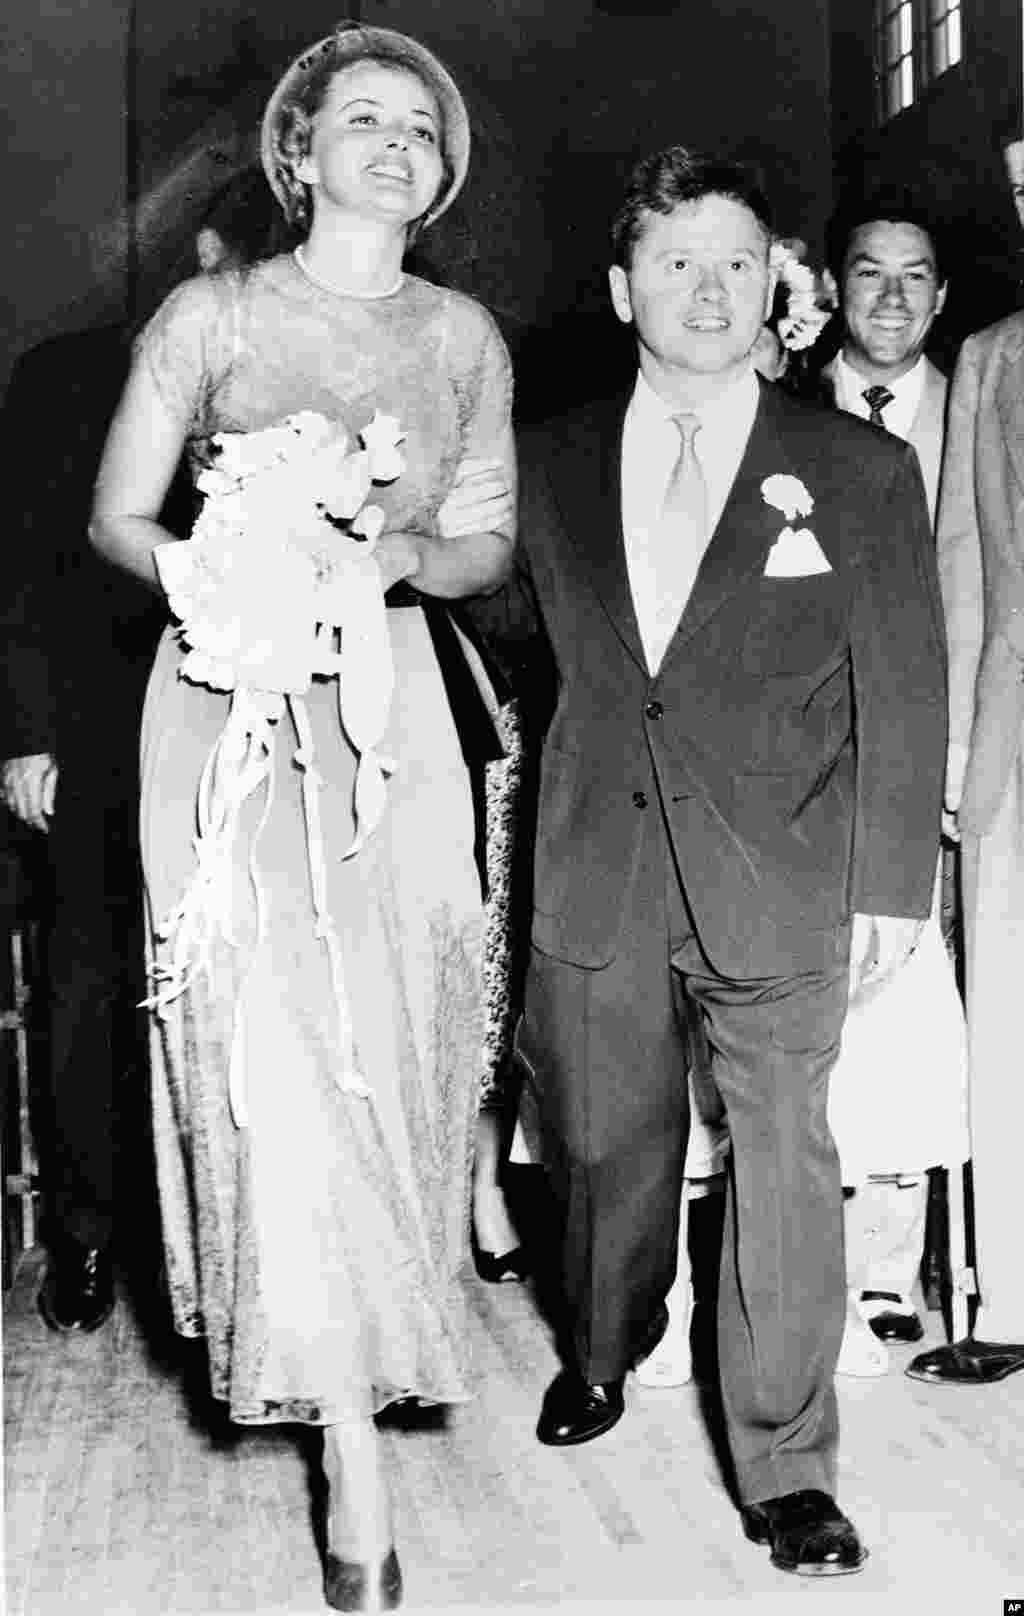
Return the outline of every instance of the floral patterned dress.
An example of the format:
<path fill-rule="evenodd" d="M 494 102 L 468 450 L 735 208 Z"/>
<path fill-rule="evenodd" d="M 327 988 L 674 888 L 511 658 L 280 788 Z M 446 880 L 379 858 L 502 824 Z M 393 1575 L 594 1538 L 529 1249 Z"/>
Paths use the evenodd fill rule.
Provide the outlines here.
<path fill-rule="evenodd" d="M 296 737 L 286 716 L 277 723 L 274 800 L 245 803 L 234 852 L 231 943 L 219 944 L 210 969 L 153 1019 L 153 1086 L 158 1175 L 175 1328 L 207 1337 L 213 1390 L 237 1421 L 331 1421 L 364 1416 L 403 1396 L 454 1403 L 470 1395 L 459 1270 L 466 1255 L 470 1160 L 485 1037 L 481 971 L 483 914 L 468 774 L 423 612 L 415 603 L 387 612 L 396 688 L 381 752 L 396 760 L 384 819 L 356 857 L 341 859 L 352 839 L 355 756 L 339 722 L 336 681 L 318 678 L 307 700 L 321 776 L 330 919 L 340 944 L 367 1096 L 339 1085 L 334 995 L 311 900 Z M 511 388 L 507 354 L 492 319 L 470 299 L 410 277 L 385 300 L 352 300 L 312 287 L 289 256 L 245 272 L 190 281 L 170 297 L 139 339 L 139 357 L 185 431 L 194 465 L 204 465 L 212 433 L 262 429 L 299 410 L 316 410 L 357 432 L 379 408 L 403 424 L 405 471 L 381 496 L 390 527 L 429 535 L 460 459 L 498 453 L 508 426 Z M 178 677 L 183 651 L 172 628 L 163 638 L 150 681 L 142 734 L 142 838 L 154 985 L 167 962 L 160 930 L 192 874 L 196 797 L 201 771 L 226 717 L 229 697 Z M 242 1126 L 228 1099 L 231 1048 L 242 1051 L 245 1115 Z"/>

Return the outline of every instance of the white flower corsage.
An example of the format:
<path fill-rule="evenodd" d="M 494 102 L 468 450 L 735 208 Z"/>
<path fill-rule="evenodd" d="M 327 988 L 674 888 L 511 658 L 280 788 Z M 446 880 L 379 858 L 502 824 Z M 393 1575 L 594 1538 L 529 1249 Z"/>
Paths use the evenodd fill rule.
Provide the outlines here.
<path fill-rule="evenodd" d="M 789 525 L 797 517 L 809 516 L 814 507 L 813 498 L 803 482 L 794 476 L 786 474 L 773 474 L 761 483 L 761 493 L 765 502 L 782 513 Z"/>
<path fill-rule="evenodd" d="M 812 268 L 802 261 L 802 254 L 806 249 L 802 241 L 792 243 L 780 240 L 772 244 L 769 255 L 769 266 L 776 271 L 781 286 L 785 288 L 786 306 L 777 326 L 779 339 L 786 350 L 794 352 L 811 347 L 833 314 L 834 306 L 821 281 Z"/>
<path fill-rule="evenodd" d="M 312 730 L 303 699 L 316 675 L 337 676 L 340 727 L 358 755 L 354 797 L 355 837 L 344 858 L 357 853 L 383 816 L 392 762 L 378 753 L 390 712 L 393 670 L 381 575 L 373 552 L 386 520 L 380 507 L 367 503 L 373 484 L 393 481 L 403 471 L 398 420 L 377 414 L 357 439 L 317 412 L 301 412 L 259 432 L 215 436 L 216 459 L 197 479 L 205 500 L 189 540 L 157 546 L 154 559 L 186 652 L 179 676 L 232 694 L 228 717 L 203 771 L 197 801 L 196 868 L 173 914 L 162 918 L 156 934 L 169 944 L 170 963 L 161 969 L 149 1003 L 159 1012 L 211 964 L 216 946 L 230 942 L 234 848 L 244 802 L 265 790 L 261 827 L 269 815 L 274 789 L 274 726 L 288 711 L 299 743 L 293 758 L 302 771 L 306 837 L 316 927 L 328 953 L 339 1023 L 339 1083 L 348 1090 L 365 1094 L 343 979 L 340 946 L 327 909 L 325 861 Z M 231 1056 L 229 1091 L 236 1123 L 245 1123 L 243 1060 L 239 1019 Z M 257 831 L 249 856 L 259 939 L 263 936 L 264 906 L 256 858 Z"/>

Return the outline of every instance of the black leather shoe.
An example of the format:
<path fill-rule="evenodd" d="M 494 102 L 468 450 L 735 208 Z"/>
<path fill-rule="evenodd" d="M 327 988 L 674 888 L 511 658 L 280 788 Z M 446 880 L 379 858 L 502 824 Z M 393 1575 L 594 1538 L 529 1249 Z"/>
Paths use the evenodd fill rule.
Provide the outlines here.
<path fill-rule="evenodd" d="M 771 1545 L 771 1563 L 781 1570 L 808 1576 L 838 1575 L 858 1571 L 868 1556 L 851 1522 L 841 1513 L 830 1495 L 818 1490 L 803 1490 L 744 1507 L 741 1511 L 744 1532 L 751 1541 Z"/>
<path fill-rule="evenodd" d="M 56 1247 L 48 1259 L 46 1274 L 38 1298 L 39 1311 L 50 1328 L 62 1332 L 78 1331 L 89 1332 L 96 1330 L 110 1317 L 115 1303 L 112 1265 L 108 1254 L 99 1248 L 82 1246 L 74 1240 L 66 1240 Z"/>
<path fill-rule="evenodd" d="M 869 1328 L 879 1340 L 913 1344 L 924 1337 L 924 1327 L 916 1312 L 885 1310 L 868 1317 Z M 861 1293 L 861 1301 L 890 1300 L 895 1303 L 901 1303 L 904 1299 L 897 1293 L 865 1291 Z"/>
<path fill-rule="evenodd" d="M 545 1445 L 565 1446 L 583 1443 L 604 1434 L 616 1424 L 624 1412 L 623 1378 L 604 1383 L 589 1383 L 574 1370 L 562 1369 L 546 1391 L 537 1428 L 537 1439 Z"/>
<path fill-rule="evenodd" d="M 994 1343 L 967 1338 L 917 1355 L 906 1368 L 905 1373 L 911 1378 L 931 1383 L 966 1385 L 990 1384 L 1024 1368 L 1024 1344 Z"/>

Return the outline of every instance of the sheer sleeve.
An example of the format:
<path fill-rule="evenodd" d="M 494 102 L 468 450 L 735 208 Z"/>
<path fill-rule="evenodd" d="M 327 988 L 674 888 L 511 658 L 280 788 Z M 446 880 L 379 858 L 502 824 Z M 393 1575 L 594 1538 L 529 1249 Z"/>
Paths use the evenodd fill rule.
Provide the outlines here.
<path fill-rule="evenodd" d="M 481 305 L 467 298 L 460 298 L 453 310 L 456 326 L 452 345 L 455 363 L 454 379 L 459 398 L 464 456 L 504 456 L 510 438 L 513 392 L 512 369 L 507 348 L 494 319 Z"/>
<path fill-rule="evenodd" d="M 169 413 L 187 430 L 199 420 L 204 400 L 231 360 L 233 289 L 227 276 L 200 276 L 181 285 L 166 299 L 136 339 L 134 350 L 136 363 L 145 367 Z"/>

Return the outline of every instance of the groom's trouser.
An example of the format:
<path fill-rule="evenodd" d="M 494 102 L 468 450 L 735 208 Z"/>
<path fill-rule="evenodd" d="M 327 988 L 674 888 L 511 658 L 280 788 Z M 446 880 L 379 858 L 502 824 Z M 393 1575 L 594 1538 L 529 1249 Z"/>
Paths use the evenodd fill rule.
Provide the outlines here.
<path fill-rule="evenodd" d="M 834 1492 L 837 1418 L 833 1379 L 845 1318 L 842 1194 L 838 1157 L 826 1122 L 827 1078 L 836 1057 L 847 997 L 848 928 L 822 943 L 830 964 L 792 977 L 731 981 L 713 971 L 697 941 L 660 816 L 653 812 L 627 899 L 617 956 L 601 970 L 582 970 L 533 951 L 519 1045 L 538 1088 L 551 1168 L 567 1209 L 564 1273 L 579 1366 L 588 1379 L 599 1382 L 624 1374 L 672 1280 L 687 1119 L 685 1047 L 680 988 L 699 1006 L 709 1037 L 714 1082 L 727 1110 L 732 1143 L 719 1296 L 719 1350 L 724 1410 L 742 1500 L 749 1503 L 809 1487 Z"/>

